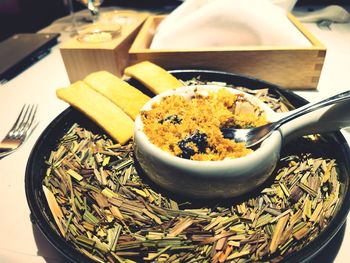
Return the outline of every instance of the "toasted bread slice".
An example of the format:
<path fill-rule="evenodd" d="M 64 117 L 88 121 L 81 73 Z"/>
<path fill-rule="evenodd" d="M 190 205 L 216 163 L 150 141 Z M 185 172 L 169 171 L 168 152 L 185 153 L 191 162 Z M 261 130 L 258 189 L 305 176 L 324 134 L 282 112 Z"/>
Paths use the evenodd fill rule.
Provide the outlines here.
<path fill-rule="evenodd" d="M 183 86 L 183 83 L 168 72 L 164 69 L 155 64 L 148 61 L 145 61 L 126 68 L 124 72 L 127 75 L 136 79 L 146 86 L 147 88 L 155 94 L 158 94 L 164 91 L 177 88 Z"/>
<path fill-rule="evenodd" d="M 107 98 L 119 107 L 128 115 L 129 115 L 134 121 L 141 108 L 150 98 L 137 89 L 132 86 L 126 82 L 112 74 L 106 71 L 100 71 L 89 74 L 84 80 L 89 86 Z"/>
<path fill-rule="evenodd" d="M 134 123 L 132 119 L 117 106 L 104 96 L 97 92 L 82 81 L 78 81 L 66 88 L 61 88 L 56 91 L 57 97 L 65 101 L 85 114 L 94 121 L 107 132 L 110 136 L 121 144 L 125 144 L 133 135 L 134 127 Z"/>

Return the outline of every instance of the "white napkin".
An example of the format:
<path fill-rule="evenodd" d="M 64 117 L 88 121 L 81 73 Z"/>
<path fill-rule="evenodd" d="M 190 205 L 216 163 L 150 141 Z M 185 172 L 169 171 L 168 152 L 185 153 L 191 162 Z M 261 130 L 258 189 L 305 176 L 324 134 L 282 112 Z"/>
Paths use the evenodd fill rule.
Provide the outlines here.
<path fill-rule="evenodd" d="M 289 20 L 286 15 L 287 11 L 267 0 L 187 0 L 170 14 L 162 22 L 158 27 L 150 47 L 152 49 L 183 49 L 213 47 L 234 46 L 242 46 L 271 45 L 275 46 L 286 45 L 311 46 L 311 44 L 303 35 Z"/>

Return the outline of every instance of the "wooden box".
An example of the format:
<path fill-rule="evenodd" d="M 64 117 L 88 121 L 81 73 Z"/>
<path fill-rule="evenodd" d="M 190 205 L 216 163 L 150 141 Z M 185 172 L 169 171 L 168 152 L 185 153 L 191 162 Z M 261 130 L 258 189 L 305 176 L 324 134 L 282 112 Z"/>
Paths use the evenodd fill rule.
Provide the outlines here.
<path fill-rule="evenodd" d="M 154 50 L 150 49 L 149 47 L 158 25 L 164 18 L 164 16 L 152 16 L 147 19 L 137 36 L 129 51 L 131 64 L 142 61 L 148 60 L 168 69 L 197 68 L 211 69 L 243 74 L 257 78 L 291 89 L 316 89 L 326 54 L 326 48 L 312 34 L 308 32 L 298 20 L 289 13 L 288 17 L 298 30 L 307 38 L 311 45 L 306 47 L 294 46 L 258 46 L 223 48 L 212 48 L 188 50 L 183 49 L 179 50 Z"/>
<path fill-rule="evenodd" d="M 69 79 L 72 82 L 83 79 L 89 73 L 101 70 L 105 70 L 122 77 L 124 68 L 129 65 L 129 58 L 128 51 L 143 23 L 148 16 L 147 14 L 133 13 L 129 13 L 134 17 L 133 23 L 122 25 L 119 35 L 114 39 L 99 43 L 83 42 L 79 40 L 79 36 L 73 38 L 60 46 L 60 50 Z M 106 30 L 109 26 L 112 30 L 116 27 L 112 25 L 103 25 Z M 85 31 L 89 31 L 88 27 Z"/>

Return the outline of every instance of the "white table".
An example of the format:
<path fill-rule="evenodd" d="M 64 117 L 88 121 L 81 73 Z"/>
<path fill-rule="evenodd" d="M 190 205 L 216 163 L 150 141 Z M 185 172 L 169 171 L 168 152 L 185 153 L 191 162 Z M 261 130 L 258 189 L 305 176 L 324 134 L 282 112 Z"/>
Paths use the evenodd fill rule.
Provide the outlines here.
<path fill-rule="evenodd" d="M 0 209 L 1 213 L 0 224 L 0 262 L 57 262 L 65 262 L 64 258 L 48 243 L 36 227 L 32 225 L 29 217 L 30 213 L 25 196 L 24 185 L 24 177 L 26 164 L 31 150 L 38 137 L 54 118 L 65 109 L 68 105 L 56 98 L 55 91 L 58 87 L 67 86 L 69 82 L 57 45 L 49 55 L 0 88 L 0 139 L 4 136 L 13 124 L 23 104 L 28 103 L 39 103 L 37 118 L 41 122 L 27 142 L 16 152 L 0 160 Z M 332 25 L 332 31 L 322 31 L 314 24 L 306 24 L 310 31 L 324 43 L 328 49 L 326 59 L 317 91 L 300 91 L 296 93 L 311 101 L 314 101 L 344 90 L 350 89 L 350 23 L 346 24 Z M 335 259 L 335 263 L 342 263 L 349 262 L 350 254 L 350 232 L 349 228 L 343 228 L 338 239 L 344 234 L 343 242 L 336 240 L 333 245 L 340 248 Z M 338 250 L 332 248 L 323 252 L 328 255 Z M 350 143 L 350 135 L 345 130 L 344 134 Z M 347 219 L 350 220 L 350 214 Z"/>

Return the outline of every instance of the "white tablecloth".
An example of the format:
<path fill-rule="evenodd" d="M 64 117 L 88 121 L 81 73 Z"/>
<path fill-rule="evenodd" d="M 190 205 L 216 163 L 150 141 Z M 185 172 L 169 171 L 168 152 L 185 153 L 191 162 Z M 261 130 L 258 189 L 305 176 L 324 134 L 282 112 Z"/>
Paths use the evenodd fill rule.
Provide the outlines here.
<path fill-rule="evenodd" d="M 38 137 L 53 119 L 67 107 L 65 103 L 57 99 L 54 91 L 59 87 L 68 85 L 69 81 L 57 45 L 49 55 L 0 88 L 0 139 L 4 136 L 13 124 L 23 104 L 28 103 L 35 103 L 39 104 L 37 119 L 41 121 L 29 140 L 16 152 L 0 160 L 0 209 L 1 213 L 0 224 L 0 262 L 64 262 L 63 258 L 45 239 L 35 226 L 31 223 L 24 188 L 24 177 L 26 164 L 31 150 Z M 324 66 L 317 91 L 301 91 L 295 92 L 311 101 L 317 100 L 350 88 L 350 23 L 346 24 L 332 24 L 332 31 L 321 30 L 314 24 L 306 24 L 310 31 L 326 45 L 328 50 Z M 337 247 L 341 246 L 334 261 L 340 263 L 349 262 L 350 254 L 350 232 L 349 228 L 343 228 L 331 247 L 323 252 L 326 257 L 337 252 Z M 348 133 L 344 132 L 345 136 L 349 139 Z M 345 237 L 341 241 L 343 233 Z"/>

